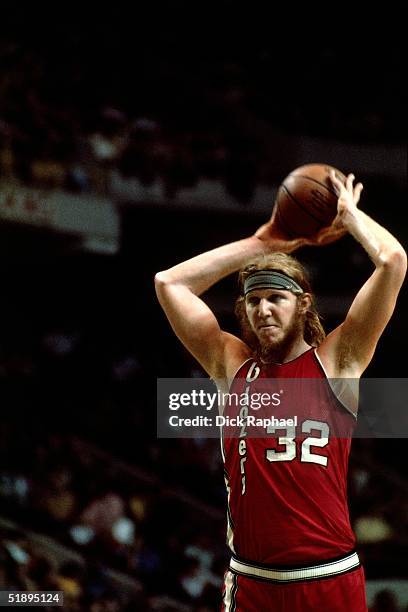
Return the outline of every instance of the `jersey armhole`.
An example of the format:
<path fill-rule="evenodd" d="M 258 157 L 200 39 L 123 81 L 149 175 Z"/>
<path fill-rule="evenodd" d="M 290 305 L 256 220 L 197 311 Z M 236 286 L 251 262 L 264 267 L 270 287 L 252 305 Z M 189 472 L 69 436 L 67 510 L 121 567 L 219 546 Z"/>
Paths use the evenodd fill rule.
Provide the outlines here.
<path fill-rule="evenodd" d="M 226 389 L 227 390 L 220 389 L 219 385 L 217 383 L 217 379 L 215 379 L 211 377 L 212 382 L 214 383 L 218 391 L 220 391 L 223 393 L 228 394 L 231 392 L 231 388 L 239 372 L 240 372 L 244 365 L 250 361 L 254 361 L 254 357 L 249 357 L 241 363 L 239 367 L 236 370 L 232 378 L 231 377 L 231 382 L 227 384 Z M 223 407 L 219 405 L 218 406 L 219 414 L 222 415 L 223 413 Z"/>
<path fill-rule="evenodd" d="M 232 384 L 237 376 L 237 375 L 243 367 L 244 365 L 250 361 L 254 361 L 254 357 L 249 357 L 242 362 L 235 371 L 231 379 L 231 381 L 227 386 L 228 392 L 230 392 Z M 218 388 L 217 381 L 219 379 L 213 378 L 215 377 L 210 377 L 210 378 Z"/>
<path fill-rule="evenodd" d="M 231 383 L 229 384 L 228 385 L 228 391 L 230 391 L 233 384 L 239 372 L 240 372 L 244 365 L 250 361 L 254 361 L 254 359 L 253 357 L 249 357 L 241 363 L 241 364 L 236 370 L 234 374 L 231 379 Z"/>
<path fill-rule="evenodd" d="M 357 420 L 358 406 L 359 401 L 358 398 L 358 386 L 356 392 L 355 394 L 350 386 L 350 379 L 344 378 L 339 378 L 333 379 L 329 377 L 317 352 L 316 347 L 312 350 L 318 362 L 334 395 L 338 401 L 345 409 L 349 413 Z M 358 379 L 351 379 L 357 382 L 358 385 Z"/>

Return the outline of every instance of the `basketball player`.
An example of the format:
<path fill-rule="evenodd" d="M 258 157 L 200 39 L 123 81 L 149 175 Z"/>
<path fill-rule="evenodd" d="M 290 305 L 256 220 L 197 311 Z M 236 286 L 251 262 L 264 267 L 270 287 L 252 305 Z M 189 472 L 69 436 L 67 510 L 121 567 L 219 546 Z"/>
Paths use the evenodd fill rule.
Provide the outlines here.
<path fill-rule="evenodd" d="M 361 182 L 354 186 L 354 176 L 350 174 L 344 184 L 332 173 L 330 177 L 338 197 L 337 216 L 332 226 L 312 238 L 288 240 L 273 217 L 252 236 L 199 255 L 157 275 L 155 280 L 158 298 L 177 336 L 213 379 L 226 381 L 225 389 L 250 393 L 288 378 L 300 383 L 290 388 L 292 405 L 282 404 L 283 416 L 298 415 L 297 427 L 289 425 L 281 430 L 270 426 L 261 437 L 251 434 L 246 420 L 235 436 L 224 429 L 222 443 L 228 498 L 228 543 L 232 552 L 230 566 L 225 576 L 222 610 L 249 612 L 346 612 L 367 611 L 363 571 L 354 548 L 355 540 L 349 521 L 346 492 L 347 468 L 351 434 L 356 419 L 357 401 L 348 388 L 351 381 L 360 377 L 372 359 L 377 343 L 394 310 L 407 265 L 405 250 L 392 235 L 357 207 L 362 188 Z M 320 323 L 304 268 L 289 253 L 304 245 L 321 245 L 337 239 L 348 231 L 362 246 L 374 264 L 374 271 L 357 294 L 342 324 L 326 336 Z M 214 315 L 199 296 L 220 279 L 240 269 L 241 295 L 237 302 L 236 311 L 243 327 L 243 340 L 221 330 Z M 311 394 L 304 379 L 316 379 L 319 383 Z M 243 406 L 238 413 L 245 418 L 248 414 L 248 407 Z M 344 433 L 343 437 L 332 435 L 336 428 Z M 234 406 L 224 409 L 232 415 Z"/>

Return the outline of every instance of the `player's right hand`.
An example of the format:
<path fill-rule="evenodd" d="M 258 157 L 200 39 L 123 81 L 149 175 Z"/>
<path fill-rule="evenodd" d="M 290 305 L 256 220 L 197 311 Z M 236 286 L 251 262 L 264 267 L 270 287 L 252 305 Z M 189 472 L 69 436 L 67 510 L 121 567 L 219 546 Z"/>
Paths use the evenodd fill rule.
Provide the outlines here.
<path fill-rule="evenodd" d="M 323 246 L 331 243 L 343 237 L 348 232 L 343 228 L 336 227 L 332 224 L 330 227 L 322 228 L 315 236 L 290 238 L 277 221 L 276 216 L 273 214 L 270 220 L 259 228 L 255 233 L 258 238 L 263 241 L 267 251 L 276 252 L 290 253 L 302 247 L 309 246 Z"/>

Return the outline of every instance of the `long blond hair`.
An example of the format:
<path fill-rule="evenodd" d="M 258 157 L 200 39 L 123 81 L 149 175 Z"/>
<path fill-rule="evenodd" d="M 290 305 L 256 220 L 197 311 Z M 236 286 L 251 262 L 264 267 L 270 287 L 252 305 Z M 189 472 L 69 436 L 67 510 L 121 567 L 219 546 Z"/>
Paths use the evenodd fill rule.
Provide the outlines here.
<path fill-rule="evenodd" d="M 312 299 L 310 306 L 305 314 L 304 327 L 304 340 L 310 345 L 316 347 L 322 342 L 326 335 L 320 320 L 320 317 L 317 311 L 307 271 L 299 261 L 290 255 L 278 252 L 260 256 L 250 261 L 239 273 L 238 283 L 239 282 L 240 295 L 236 301 L 234 310 L 240 324 L 243 338 L 252 349 L 256 350 L 259 344 L 258 338 L 252 330 L 247 317 L 245 304 L 244 287 L 244 281 L 250 274 L 258 270 L 275 270 L 287 275 L 298 283 L 304 291 L 310 294 Z"/>

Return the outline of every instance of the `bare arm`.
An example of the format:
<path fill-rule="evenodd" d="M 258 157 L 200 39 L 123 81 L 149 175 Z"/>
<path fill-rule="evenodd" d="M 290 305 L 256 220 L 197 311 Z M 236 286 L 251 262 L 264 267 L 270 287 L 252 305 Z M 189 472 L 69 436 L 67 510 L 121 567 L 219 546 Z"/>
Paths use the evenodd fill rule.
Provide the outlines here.
<path fill-rule="evenodd" d="M 343 227 L 360 243 L 374 263 L 375 270 L 357 294 L 343 323 L 326 338 L 318 351 L 331 376 L 336 377 L 359 377 L 371 361 L 378 341 L 394 311 L 398 294 L 406 274 L 407 257 L 403 248 L 393 235 L 357 207 L 362 187 L 361 182 L 353 188 L 354 175 L 349 175 L 344 186 L 333 174 L 331 178 L 339 193 L 338 214 L 335 224 Z"/>
<path fill-rule="evenodd" d="M 307 244 L 325 244 L 337 238 L 345 232 L 331 229 L 321 232 L 314 240 L 301 238 L 290 240 L 286 238 L 273 218 L 262 226 L 253 236 L 231 243 L 201 254 L 156 275 L 155 280 L 156 292 L 160 303 L 175 333 L 185 346 L 213 378 L 229 378 L 251 353 L 249 348 L 240 340 L 234 336 L 221 330 L 215 315 L 199 296 L 217 282 L 228 275 L 237 271 L 251 259 L 261 254 L 275 251 L 290 252 Z"/>
<path fill-rule="evenodd" d="M 210 375 L 215 378 L 227 377 L 226 353 L 236 355 L 237 369 L 249 353 L 246 346 L 237 339 L 222 331 L 214 314 L 199 296 L 219 280 L 239 269 L 243 262 L 263 252 L 262 242 L 254 236 L 243 240 L 229 244 L 199 255 L 168 270 L 160 272 L 155 276 L 155 286 L 158 299 L 174 331 L 180 340 Z"/>

